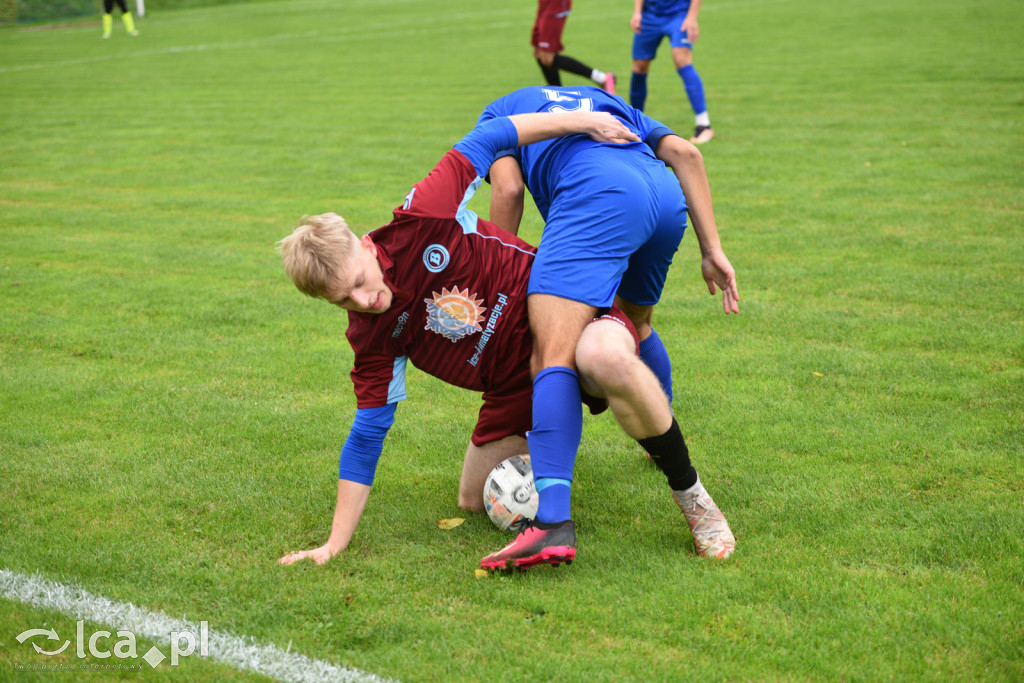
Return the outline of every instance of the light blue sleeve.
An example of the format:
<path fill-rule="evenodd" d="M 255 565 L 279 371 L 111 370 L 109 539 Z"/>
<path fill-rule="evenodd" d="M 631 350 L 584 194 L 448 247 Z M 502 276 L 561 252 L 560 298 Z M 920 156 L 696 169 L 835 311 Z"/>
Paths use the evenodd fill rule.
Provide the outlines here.
<path fill-rule="evenodd" d="M 376 466 L 382 452 L 384 440 L 394 421 L 397 403 L 391 403 L 379 408 L 357 409 L 351 429 L 341 451 L 339 466 L 339 478 L 370 486 L 373 482 Z"/>

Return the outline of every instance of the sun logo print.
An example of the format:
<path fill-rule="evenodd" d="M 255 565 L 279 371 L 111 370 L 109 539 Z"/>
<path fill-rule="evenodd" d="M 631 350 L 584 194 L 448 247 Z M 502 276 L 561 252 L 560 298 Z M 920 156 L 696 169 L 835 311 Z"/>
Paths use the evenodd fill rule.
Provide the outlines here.
<path fill-rule="evenodd" d="M 442 288 L 442 293 L 433 292 L 433 299 L 424 299 L 428 315 L 425 328 L 443 336 L 454 343 L 462 338 L 480 331 L 485 308 L 482 299 L 476 299 L 476 293 L 470 295 L 468 289 L 460 291 L 457 286 L 452 289 Z"/>

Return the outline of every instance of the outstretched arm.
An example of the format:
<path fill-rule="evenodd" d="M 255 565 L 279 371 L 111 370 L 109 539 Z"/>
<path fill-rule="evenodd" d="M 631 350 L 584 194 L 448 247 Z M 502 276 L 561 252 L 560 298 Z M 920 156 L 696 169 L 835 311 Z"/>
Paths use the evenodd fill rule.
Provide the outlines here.
<path fill-rule="evenodd" d="M 289 565 L 304 559 L 312 559 L 322 565 L 346 548 L 360 519 L 368 499 L 378 459 L 382 453 L 384 440 L 394 420 L 396 404 L 392 403 L 379 408 L 357 409 L 354 421 L 341 452 L 339 467 L 339 480 L 336 506 L 330 535 L 326 544 L 313 550 L 289 553 L 278 561 L 282 564 Z"/>
<path fill-rule="evenodd" d="M 735 272 L 722 249 L 715 221 L 709 184 L 702 156 L 695 146 L 675 135 L 664 135 L 658 143 L 655 152 L 657 157 L 673 169 L 685 196 L 692 225 L 702 253 L 702 273 L 711 294 L 716 294 L 716 285 L 722 291 L 724 313 L 738 313 L 739 298 Z"/>
<path fill-rule="evenodd" d="M 339 478 L 336 505 L 329 540 L 321 547 L 304 551 L 290 552 L 278 561 L 284 565 L 290 565 L 299 561 L 309 559 L 322 566 L 347 547 L 367 503 L 371 486 Z"/>

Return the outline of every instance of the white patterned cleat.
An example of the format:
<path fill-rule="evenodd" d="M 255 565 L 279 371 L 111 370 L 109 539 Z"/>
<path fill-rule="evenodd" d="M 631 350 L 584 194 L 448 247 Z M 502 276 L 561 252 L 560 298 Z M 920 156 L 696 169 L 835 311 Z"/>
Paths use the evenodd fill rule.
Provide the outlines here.
<path fill-rule="evenodd" d="M 694 488 L 687 492 L 673 490 L 672 495 L 683 514 L 692 533 L 698 555 L 705 557 L 725 559 L 733 553 L 735 546 L 735 539 L 721 511 L 699 481 Z"/>
<path fill-rule="evenodd" d="M 692 144 L 698 145 L 706 143 L 713 139 L 715 135 L 713 129 L 709 126 L 696 126 L 694 136 L 689 139 Z"/>

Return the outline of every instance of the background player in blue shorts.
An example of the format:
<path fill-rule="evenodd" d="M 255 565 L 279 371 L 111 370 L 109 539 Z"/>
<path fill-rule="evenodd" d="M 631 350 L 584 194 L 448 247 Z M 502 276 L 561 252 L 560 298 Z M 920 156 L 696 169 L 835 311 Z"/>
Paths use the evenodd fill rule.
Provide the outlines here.
<path fill-rule="evenodd" d="M 530 426 L 530 334 L 526 319 L 526 289 L 534 248 L 463 208 L 480 182 L 477 169 L 490 163 L 494 149 L 473 161 L 455 148 L 411 191 L 391 222 L 358 240 L 337 214 L 314 215 L 279 244 L 285 269 L 299 290 L 349 310 L 348 339 L 356 353 L 352 375 L 357 401 L 356 417 L 341 454 L 337 502 L 329 541 L 319 548 L 285 555 L 284 565 L 308 558 L 322 564 L 346 547 L 367 502 L 377 462 L 398 401 L 403 399 L 406 360 L 448 383 L 483 392 L 484 401 L 463 468 L 458 504 L 466 509 L 481 509 L 484 478 L 494 465 L 510 455 L 527 452 L 525 433 Z M 641 442 L 671 422 L 671 410 L 657 380 L 636 355 L 637 339 L 634 328 L 622 312 L 615 311 L 589 324 L 579 347 L 579 365 L 589 396 L 605 399 L 626 432 Z M 722 557 L 731 553 L 734 541 L 725 519 L 703 488 L 682 496 L 675 481 L 694 470 L 684 449 L 658 461 L 686 518 L 700 555 Z M 616 120 L 580 113 L 564 115 L 606 140 L 615 139 Z M 529 122 L 517 116 L 523 139 L 530 139 Z M 559 116 L 540 115 L 545 126 Z M 486 148 L 486 143 L 469 145 L 476 151 Z M 551 135 L 561 128 L 540 128 Z M 574 538 L 562 556 L 574 550 Z"/>
<path fill-rule="evenodd" d="M 498 117 L 541 111 L 609 111 L 636 133 L 637 142 L 611 146 L 580 136 L 568 136 L 508 150 L 509 160 L 494 164 L 489 171 L 499 199 L 508 195 L 502 186 L 516 180 L 530 191 L 546 225 L 529 281 L 528 308 L 534 343 L 531 371 L 534 377 L 533 427 L 528 437 L 540 501 L 537 523 L 504 549 L 481 560 L 485 568 L 498 568 L 538 554 L 537 547 L 575 531 L 570 512 L 570 489 L 574 463 L 582 432 L 578 377 L 575 368 L 575 350 L 583 329 L 597 311 L 617 301 L 636 326 L 642 340 L 641 356 L 669 390 L 672 375 L 667 353 L 650 326 L 653 307 L 659 299 L 671 261 L 685 228 L 688 205 L 703 255 L 702 270 L 710 292 L 721 287 L 725 313 L 738 312 L 738 292 L 733 268 L 722 251 L 711 206 L 710 192 L 699 151 L 663 125 L 597 88 L 524 88 L 489 104 L 477 125 L 486 125 Z M 684 441 L 675 422 L 651 447 Z M 674 176 L 658 158 L 662 158 L 674 168 Z"/>
<path fill-rule="evenodd" d="M 672 56 L 676 69 L 682 81 L 695 116 L 695 132 L 690 141 L 696 145 L 710 141 L 714 136 L 706 104 L 703 83 L 692 62 L 692 50 L 699 37 L 698 15 L 703 0 L 634 0 L 634 11 L 630 24 L 635 34 L 632 49 L 633 64 L 630 88 L 630 103 L 637 109 L 644 110 L 647 93 L 647 79 L 651 61 L 655 58 L 657 50 L 664 37 L 669 37 Z"/>

